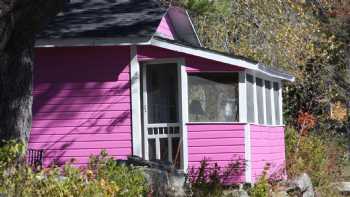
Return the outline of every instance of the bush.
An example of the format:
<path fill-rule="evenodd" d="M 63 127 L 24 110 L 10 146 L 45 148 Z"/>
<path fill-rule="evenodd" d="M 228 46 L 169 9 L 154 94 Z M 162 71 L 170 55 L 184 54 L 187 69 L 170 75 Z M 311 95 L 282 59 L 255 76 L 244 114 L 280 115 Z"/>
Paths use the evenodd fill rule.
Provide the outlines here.
<path fill-rule="evenodd" d="M 232 186 L 232 178 L 242 175 L 244 172 L 244 161 L 233 161 L 224 168 L 220 167 L 217 163 L 210 165 L 206 159 L 203 159 L 198 169 L 191 168 L 188 175 L 194 197 L 210 196 L 211 197 L 219 197 L 223 196 L 223 192 L 227 187 Z"/>
<path fill-rule="evenodd" d="M 1 159 L 0 193 L 10 196 L 38 197 L 43 196 L 89 196 L 93 197 L 97 196 L 123 196 L 128 197 L 141 196 L 147 194 L 147 186 L 146 181 L 142 173 L 138 170 L 119 165 L 111 158 L 107 156 L 106 152 L 102 152 L 101 155 L 91 157 L 89 165 L 85 168 L 78 169 L 67 163 L 63 168 L 54 167 L 36 170 L 35 171 L 22 160 L 18 158 L 18 154 L 17 149 L 23 146 L 12 142 L 2 148 L 0 153 L 5 159 Z M 17 160 L 15 163 L 13 159 Z"/>
<path fill-rule="evenodd" d="M 265 168 L 263 174 L 255 184 L 249 191 L 249 195 L 252 197 L 268 197 L 269 195 L 271 186 L 268 180 L 267 174 L 268 168 Z"/>
<path fill-rule="evenodd" d="M 308 174 L 311 178 L 316 192 L 324 196 L 338 196 L 339 193 L 333 183 L 337 182 L 339 177 L 341 177 L 342 168 L 344 160 L 345 150 L 346 150 L 335 136 L 321 136 L 310 133 L 306 135 L 300 135 L 294 128 L 286 128 L 286 143 L 287 171 L 289 178 L 292 178 L 299 175 L 304 172 Z"/>

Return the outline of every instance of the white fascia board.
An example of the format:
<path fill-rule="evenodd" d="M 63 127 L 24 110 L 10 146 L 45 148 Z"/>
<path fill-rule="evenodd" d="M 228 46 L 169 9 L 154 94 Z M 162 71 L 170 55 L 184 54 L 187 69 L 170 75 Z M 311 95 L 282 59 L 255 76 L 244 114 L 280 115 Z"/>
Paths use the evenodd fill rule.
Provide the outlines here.
<path fill-rule="evenodd" d="M 90 46 L 123 46 L 142 45 L 149 45 L 151 41 L 145 41 L 145 39 L 135 38 L 131 39 L 119 38 L 71 38 L 73 39 L 67 38 L 69 39 L 40 39 L 36 40 L 35 45 L 36 48 L 43 48 L 64 47 L 69 47 Z"/>
<path fill-rule="evenodd" d="M 199 38 L 198 34 L 196 30 L 189 14 L 187 10 L 185 10 L 186 14 L 191 25 L 193 31 L 196 37 L 198 42 L 201 47 L 203 46 L 202 43 Z"/>
<path fill-rule="evenodd" d="M 259 68 L 260 64 L 251 63 L 251 62 L 236 58 L 230 57 L 207 51 L 189 47 L 171 43 L 164 41 L 158 39 L 153 37 L 150 41 L 150 45 L 154 46 L 174 51 L 200 57 L 207 59 L 213 60 L 235 66 L 244 68 L 261 73 L 270 77 L 286 80 L 293 82 L 294 81 L 294 77 L 285 75 L 285 74 L 281 75 L 273 73 L 263 70 Z"/>
<path fill-rule="evenodd" d="M 174 51 L 200 57 L 207 59 L 209 59 L 228 64 L 232 65 L 249 69 L 256 70 L 257 68 L 257 64 L 254 64 L 243 60 L 232 58 L 222 55 L 194 48 L 182 46 L 177 44 L 169 43 L 168 42 L 159 40 L 155 38 L 151 38 L 151 45 L 154 46 Z"/>

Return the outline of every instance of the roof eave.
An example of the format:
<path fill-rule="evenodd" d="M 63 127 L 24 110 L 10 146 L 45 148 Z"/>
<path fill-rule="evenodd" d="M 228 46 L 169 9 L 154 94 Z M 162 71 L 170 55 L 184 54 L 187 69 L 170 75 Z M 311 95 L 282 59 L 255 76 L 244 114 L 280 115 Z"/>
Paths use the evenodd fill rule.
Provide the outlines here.
<path fill-rule="evenodd" d="M 214 60 L 223 63 L 244 68 L 247 69 L 262 73 L 268 76 L 275 78 L 292 82 L 296 81 L 295 80 L 294 76 L 274 70 L 269 69 L 263 69 L 261 64 L 257 63 L 253 63 L 243 59 L 235 58 L 209 51 L 178 44 L 170 43 L 166 41 L 163 39 L 158 39 L 154 36 L 150 41 L 150 45 L 154 46 L 174 51 L 191 55 L 197 56 L 202 58 Z"/>
<path fill-rule="evenodd" d="M 154 36 L 151 38 L 138 37 L 132 38 L 90 38 L 68 39 L 37 39 L 35 46 L 37 48 L 64 47 L 94 46 L 120 46 L 143 45 L 150 45 L 174 51 L 191 55 L 197 56 L 203 58 L 217 61 L 223 63 L 259 72 L 271 77 L 292 82 L 295 82 L 295 77 L 291 75 L 274 70 L 268 69 L 262 64 L 250 62 L 244 59 L 236 58 L 205 50 L 184 45 L 176 44 L 168 42 L 164 39 L 159 39 Z"/>
<path fill-rule="evenodd" d="M 149 45 L 150 43 L 150 38 L 142 37 L 124 38 L 112 37 L 110 38 L 69 38 L 61 39 L 63 38 L 57 39 L 37 39 L 35 43 L 35 47 L 38 48 L 63 47 L 69 47 L 90 46 L 120 46 L 141 45 Z"/>

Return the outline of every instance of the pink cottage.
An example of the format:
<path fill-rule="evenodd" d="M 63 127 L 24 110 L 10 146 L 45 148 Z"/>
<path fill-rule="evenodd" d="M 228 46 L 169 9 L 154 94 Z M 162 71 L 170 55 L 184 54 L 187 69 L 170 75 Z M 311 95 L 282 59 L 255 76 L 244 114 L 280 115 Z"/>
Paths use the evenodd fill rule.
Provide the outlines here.
<path fill-rule="evenodd" d="M 103 148 L 115 158 L 123 159 L 130 155 L 136 155 L 149 160 L 159 159 L 173 161 L 186 172 L 190 167 L 197 167 L 204 158 L 223 167 L 237 159 L 244 160 L 246 164 L 241 175 L 234 177 L 235 182 L 254 182 L 261 174 L 265 165 L 269 162 L 271 175 L 283 169 L 285 160 L 284 129 L 282 117 L 282 80 L 294 81 L 294 77 L 266 67 L 249 59 L 230 55 L 203 48 L 187 12 L 181 8 L 173 7 L 165 9 L 153 0 L 71 0 L 62 13 L 57 16 L 39 36 L 36 43 L 33 119 L 29 149 L 44 149 L 44 165 L 63 163 L 74 158 L 77 166 L 86 164 L 90 155 L 99 154 Z"/>

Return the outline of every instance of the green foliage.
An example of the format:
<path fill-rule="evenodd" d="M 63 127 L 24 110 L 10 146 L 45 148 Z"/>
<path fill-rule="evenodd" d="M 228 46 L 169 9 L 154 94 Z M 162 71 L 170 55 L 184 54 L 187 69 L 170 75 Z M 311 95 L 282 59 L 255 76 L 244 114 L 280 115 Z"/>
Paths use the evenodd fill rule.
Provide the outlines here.
<path fill-rule="evenodd" d="M 295 68 L 295 65 L 300 65 L 306 63 L 307 59 L 311 59 L 320 53 L 325 53 L 315 46 L 314 40 L 319 40 L 323 42 L 327 39 L 318 35 L 320 27 L 318 22 L 308 11 L 305 5 L 297 3 L 293 1 L 265 0 L 239 0 L 235 1 L 227 0 L 219 0 L 212 3 L 212 10 L 199 15 L 194 12 L 194 21 L 198 28 L 199 35 L 204 45 L 210 48 L 252 58 L 268 65 L 272 65 L 285 68 Z"/>
<path fill-rule="evenodd" d="M 209 0 L 183 0 L 182 2 L 183 6 L 195 13 L 198 14 L 208 13 L 209 12 L 213 10 L 213 1 Z"/>
<path fill-rule="evenodd" d="M 299 175 L 304 172 L 310 175 L 313 184 L 317 192 L 325 196 L 339 196 L 338 192 L 332 183 L 337 182 L 337 178 L 341 177 L 342 168 L 346 149 L 342 145 L 337 142 L 337 139 L 333 139 L 328 136 L 321 136 L 313 134 L 306 136 L 300 136 L 297 131 L 291 128 L 286 128 L 286 145 L 287 167 L 288 176 L 292 178 Z"/>
<path fill-rule="evenodd" d="M 249 191 L 249 195 L 252 197 L 268 197 L 270 192 L 270 185 L 268 181 L 267 174 L 267 169 L 265 169 L 262 176 L 259 179 L 255 184 Z"/>
<path fill-rule="evenodd" d="M 205 159 L 201 161 L 201 164 L 198 169 L 193 168 L 190 170 L 188 175 L 194 197 L 210 196 L 213 197 L 220 197 L 224 195 L 223 193 L 226 187 L 231 185 L 230 183 L 230 179 L 235 176 L 239 176 L 242 175 L 244 165 L 242 161 L 233 161 L 224 168 L 221 168 L 217 163 L 210 165 L 206 159 Z"/>
<path fill-rule="evenodd" d="M 33 196 L 37 197 L 44 196 L 74 196 L 78 197 L 83 196 L 91 197 L 118 196 L 132 197 L 145 195 L 147 192 L 147 186 L 146 181 L 141 171 L 123 166 L 118 165 L 112 158 L 108 157 L 106 153 L 102 151 L 101 155 L 92 157 L 87 168 L 79 169 L 68 164 L 61 168 L 56 167 L 39 170 L 34 170 L 23 162 L 14 162 L 11 160 L 6 160 L 1 167 L 0 188 L 0 192 L 9 196 L 20 196 L 29 197 Z M 17 158 L 18 152 L 17 150 L 21 150 L 21 145 L 11 142 L 2 149 L 0 154 L 8 158 Z"/>
<path fill-rule="evenodd" d="M 204 3 L 200 0 L 177 0 L 179 4 L 189 9 L 201 40 L 206 47 L 255 59 L 261 63 L 288 71 L 296 77 L 296 82 L 284 85 L 285 116 L 286 123 L 295 126 L 295 121 L 299 112 L 307 112 L 313 115 L 318 119 L 317 123 L 318 131 L 326 131 L 330 130 L 334 133 L 344 132 L 347 122 L 329 120 L 329 105 L 335 99 L 341 99 L 347 102 L 350 97 L 350 82 L 348 65 L 350 61 L 349 50 L 350 16 L 342 13 L 349 13 L 350 7 L 346 0 L 335 1 L 327 0 L 316 1 L 244 0 L 217 0 Z M 198 10 L 195 4 L 208 6 L 208 8 Z"/>
<path fill-rule="evenodd" d="M 1 143 L 4 145 L 0 146 L 0 169 L 2 169 L 6 167 L 7 165 L 12 164 L 17 161 L 24 155 L 25 151 L 25 147 L 23 143 L 18 143 L 17 141 L 13 140 L 10 141 Z"/>

